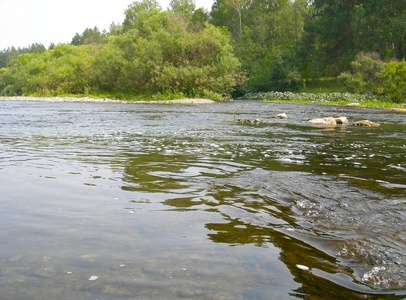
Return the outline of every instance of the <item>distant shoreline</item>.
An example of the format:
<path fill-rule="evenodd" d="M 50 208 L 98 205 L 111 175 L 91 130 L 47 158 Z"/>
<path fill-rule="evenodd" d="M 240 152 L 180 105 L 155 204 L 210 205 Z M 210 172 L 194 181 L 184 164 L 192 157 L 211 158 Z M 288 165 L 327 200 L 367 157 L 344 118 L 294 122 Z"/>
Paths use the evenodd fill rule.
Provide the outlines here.
<path fill-rule="evenodd" d="M 9 97 L 1 96 L 0 101 L 27 101 L 38 102 L 59 102 L 82 103 L 112 103 L 151 104 L 205 104 L 214 103 L 215 101 L 208 99 L 191 99 L 187 98 L 183 99 L 165 100 L 137 101 L 139 100 L 120 100 L 105 98 L 97 98 L 81 97 L 77 98 L 73 97 L 42 97 L 20 96 L 13 96 Z"/>

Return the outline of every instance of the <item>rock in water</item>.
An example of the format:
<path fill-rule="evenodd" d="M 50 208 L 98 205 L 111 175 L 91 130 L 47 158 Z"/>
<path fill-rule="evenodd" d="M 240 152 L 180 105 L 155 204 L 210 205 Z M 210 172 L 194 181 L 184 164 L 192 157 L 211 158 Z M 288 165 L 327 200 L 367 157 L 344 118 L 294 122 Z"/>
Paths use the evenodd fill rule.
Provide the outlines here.
<path fill-rule="evenodd" d="M 276 115 L 275 114 L 275 118 L 283 119 L 287 119 L 288 117 L 286 113 L 280 113 Z"/>
<path fill-rule="evenodd" d="M 346 125 L 349 124 L 348 119 L 345 117 L 338 117 L 340 118 L 335 118 L 336 122 L 336 124 L 342 125 Z"/>
<path fill-rule="evenodd" d="M 378 123 L 373 122 L 369 120 L 361 120 L 353 123 L 354 126 L 369 127 L 377 127 L 381 125 Z"/>
<path fill-rule="evenodd" d="M 309 267 L 304 265 L 298 264 L 296 266 L 297 268 L 305 271 L 309 271 L 311 269 Z"/>
<path fill-rule="evenodd" d="M 336 119 L 332 117 L 327 117 L 323 118 L 317 118 L 309 120 L 308 123 L 318 125 L 328 125 L 333 126 L 337 125 Z"/>

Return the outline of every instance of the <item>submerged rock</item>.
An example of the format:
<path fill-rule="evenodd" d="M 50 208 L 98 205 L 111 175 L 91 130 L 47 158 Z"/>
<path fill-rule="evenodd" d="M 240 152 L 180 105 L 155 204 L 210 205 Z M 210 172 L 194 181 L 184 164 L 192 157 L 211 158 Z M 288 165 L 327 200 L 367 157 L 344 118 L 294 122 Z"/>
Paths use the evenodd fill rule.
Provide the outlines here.
<path fill-rule="evenodd" d="M 271 122 L 265 120 L 255 119 L 237 119 L 238 122 L 246 124 L 254 124 L 258 125 L 261 124 L 270 124 Z"/>
<path fill-rule="evenodd" d="M 280 113 L 276 115 L 275 114 L 274 118 L 285 119 L 289 118 L 288 117 L 286 113 Z"/>
<path fill-rule="evenodd" d="M 340 117 L 332 117 L 316 118 L 308 120 L 308 123 L 316 125 L 327 126 L 346 125 L 350 125 L 362 127 L 377 127 L 381 124 L 367 120 L 362 120 L 354 122 L 349 122 L 346 116 L 342 116 Z M 237 119 L 238 122 L 244 124 L 252 124 L 256 125 L 265 124 L 272 124 L 272 122 L 270 121 L 258 119 Z M 287 119 L 287 115 L 284 113 L 280 113 L 282 114 L 275 115 L 274 118 Z"/>
<path fill-rule="evenodd" d="M 301 270 L 308 271 L 311 269 L 307 266 L 299 264 L 297 264 L 296 267 Z"/>
<path fill-rule="evenodd" d="M 369 120 L 361 120 L 353 123 L 354 126 L 367 127 L 376 127 L 380 126 L 380 124 L 375 122 L 373 122 Z"/>

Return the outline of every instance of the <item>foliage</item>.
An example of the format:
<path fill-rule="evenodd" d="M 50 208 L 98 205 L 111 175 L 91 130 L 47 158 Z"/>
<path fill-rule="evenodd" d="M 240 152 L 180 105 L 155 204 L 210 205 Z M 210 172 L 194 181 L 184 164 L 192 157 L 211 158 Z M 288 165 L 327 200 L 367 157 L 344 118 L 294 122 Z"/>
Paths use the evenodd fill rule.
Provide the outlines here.
<path fill-rule="evenodd" d="M 84 94 L 87 87 L 87 82 L 91 73 L 93 47 L 89 46 L 78 47 L 67 45 L 58 45 L 55 49 L 39 54 L 24 54 L 20 55 L 14 60 L 10 62 L 9 68 L 4 69 L 8 75 L 7 82 L 8 82 L 7 89 L 3 89 L 2 94 L 8 95 L 31 94 L 49 95 L 64 94 L 68 93 L 73 94 Z"/>
<path fill-rule="evenodd" d="M 348 91 L 352 93 L 372 93 L 384 96 L 392 101 L 397 103 L 406 102 L 406 62 L 404 61 L 399 62 L 395 61 L 386 63 L 382 62 L 376 54 L 371 54 L 369 55 L 359 55 L 357 61 L 352 62 L 352 73 L 342 73 L 339 78 L 343 81 L 346 86 Z"/>
<path fill-rule="evenodd" d="M 377 73 L 377 77 L 382 80 L 382 94 L 389 98 L 392 101 L 396 103 L 402 103 L 406 102 L 406 63 L 404 60 L 400 62 L 390 62 L 386 64 L 381 72 Z"/>
<path fill-rule="evenodd" d="M 298 61 L 294 52 L 288 52 L 286 51 L 283 53 L 275 56 L 273 60 L 272 67 L 270 73 L 271 89 L 275 91 L 295 91 L 299 89 L 302 80 L 300 72 L 298 68 Z"/>
<path fill-rule="evenodd" d="M 96 29 L 86 29 L 83 34 L 71 42 L 79 46 L 67 45 L 60 45 L 49 51 L 39 54 L 18 55 L 1 74 L 0 86 L 3 94 L 36 94 L 41 95 L 103 93 L 115 94 L 121 97 L 126 95 L 181 94 L 191 97 L 206 96 L 214 98 L 225 97 L 232 92 L 235 85 L 240 63 L 233 55 L 229 33 L 208 23 L 198 23 L 194 17 L 194 7 L 191 2 L 171 2 L 177 11 L 162 11 L 154 0 L 146 0 L 130 5 L 122 27 L 115 28 L 115 32 L 107 35 L 102 43 L 94 37 L 100 37 L 100 32 Z M 190 9 L 185 11 L 180 8 L 184 6 Z"/>
<path fill-rule="evenodd" d="M 231 93 L 235 96 L 250 92 L 291 91 L 306 90 L 305 82 L 316 82 L 321 78 L 339 76 L 350 92 L 357 93 L 373 93 L 384 96 L 393 101 L 404 101 L 402 63 L 386 63 L 392 60 L 401 61 L 406 58 L 406 1 L 372 0 L 216 0 L 210 12 L 196 7 L 193 0 L 171 0 L 169 10 L 163 11 L 156 0 L 143 0 L 129 5 L 122 24 L 112 23 L 108 32 L 100 32 L 98 28 L 87 28 L 73 37 L 71 44 L 83 49 L 70 49 L 64 45 L 51 45 L 47 52 L 42 44 L 35 44 L 23 49 L 10 48 L 0 52 L 0 78 L 0 93 L 6 94 L 25 93 L 106 93 L 124 97 L 131 95 L 180 95 L 193 96 L 210 95 L 214 97 L 227 95 Z M 83 58 L 83 66 L 78 63 Z"/>
<path fill-rule="evenodd" d="M 43 44 L 34 43 L 26 47 L 17 49 L 13 47 L 0 51 L 0 69 L 6 67 L 7 67 L 8 63 L 19 55 L 21 54 L 32 53 L 41 53 L 46 51 L 46 49 Z"/>
<path fill-rule="evenodd" d="M 171 12 L 161 12 L 153 8 L 149 14 L 154 22 L 150 24 L 146 12 L 142 12 L 141 16 L 136 16 L 139 22 L 136 28 L 132 29 L 127 28 L 127 32 L 110 40 L 114 48 L 119 49 L 124 60 L 116 84 L 119 89 L 134 92 L 140 91 L 151 94 L 159 92 L 182 93 L 189 96 L 201 95 L 205 89 L 216 93 L 225 94 L 230 93 L 235 83 L 234 75 L 238 67 L 238 61 L 233 57 L 229 37 L 219 29 L 207 24 L 201 31 L 189 31 L 187 24 L 181 15 Z M 145 18 L 145 21 L 141 22 L 140 17 Z"/>
<path fill-rule="evenodd" d="M 380 95 L 381 84 L 381 80 L 376 75 L 383 69 L 384 63 L 380 59 L 378 53 L 374 53 L 366 54 L 362 53 L 357 56 L 357 60 L 351 63 L 351 73 L 346 72 L 341 74 L 339 78 L 344 84 L 349 92 L 354 93 L 365 93 L 372 92 Z"/>
<path fill-rule="evenodd" d="M 92 28 L 94 29 L 88 28 L 86 28 L 80 36 L 77 32 L 76 34 L 73 38 L 71 42 L 71 45 L 79 46 L 81 45 L 96 44 L 100 44 L 102 41 L 104 35 L 101 33 L 97 27 Z"/>
<path fill-rule="evenodd" d="M 312 0 L 310 8 L 310 15 L 306 22 L 306 32 L 302 47 L 306 50 L 302 53 L 312 58 L 312 63 L 307 65 L 308 72 L 320 76 L 334 76 L 349 69 L 351 62 L 355 60 L 357 54 L 361 52 L 377 52 L 382 59 L 395 58 L 402 61 L 406 55 L 406 41 L 405 37 L 406 21 L 406 1 L 378 0 Z"/>
<path fill-rule="evenodd" d="M 304 17 L 307 12 L 305 0 L 298 0 L 294 2 L 286 0 L 273 1 L 269 0 L 255 0 L 251 1 L 239 0 L 218 0 L 213 7 L 211 13 L 213 25 L 226 26 L 232 34 L 234 50 L 242 64 L 242 68 L 247 75 L 248 83 L 246 87 L 247 91 L 292 90 L 296 90 L 301 80 L 300 64 L 297 58 L 297 48 L 303 33 Z"/>

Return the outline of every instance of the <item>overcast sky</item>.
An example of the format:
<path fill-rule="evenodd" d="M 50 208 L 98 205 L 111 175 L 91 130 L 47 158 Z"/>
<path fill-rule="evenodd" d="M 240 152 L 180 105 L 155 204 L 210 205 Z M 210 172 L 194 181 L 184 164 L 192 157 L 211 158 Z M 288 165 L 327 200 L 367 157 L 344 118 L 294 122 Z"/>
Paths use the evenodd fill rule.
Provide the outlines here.
<path fill-rule="evenodd" d="M 0 0 L 0 51 L 12 46 L 17 47 L 26 47 L 33 43 L 42 43 L 47 49 L 51 43 L 70 43 L 74 35 L 77 33 L 81 34 L 87 27 L 91 28 L 98 27 L 101 32 L 104 29 L 109 30 L 111 22 L 122 23 L 124 19 L 124 12 L 130 4 L 134 2 L 133 0 L 71 0 L 67 1 L 49 0 Z M 214 0 L 195 0 L 196 7 L 203 7 L 210 10 Z M 167 8 L 170 0 L 158 0 L 163 9 Z"/>

